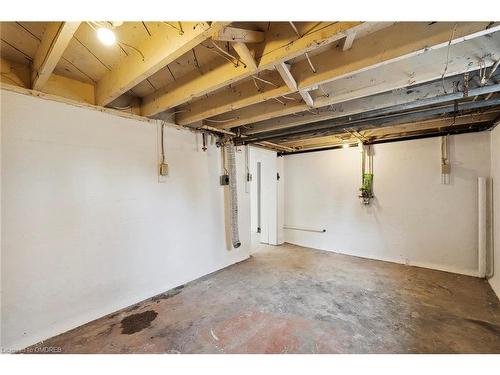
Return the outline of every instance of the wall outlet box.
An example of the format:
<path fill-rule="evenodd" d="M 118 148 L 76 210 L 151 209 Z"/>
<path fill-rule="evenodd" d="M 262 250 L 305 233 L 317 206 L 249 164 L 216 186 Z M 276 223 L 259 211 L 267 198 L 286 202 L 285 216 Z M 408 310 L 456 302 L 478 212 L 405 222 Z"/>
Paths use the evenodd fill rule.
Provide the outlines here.
<path fill-rule="evenodd" d="M 162 176 L 167 176 L 168 174 L 168 164 L 166 163 L 160 163 L 159 168 L 159 175 Z"/>
<path fill-rule="evenodd" d="M 221 175 L 220 178 L 220 185 L 229 185 L 229 175 Z"/>

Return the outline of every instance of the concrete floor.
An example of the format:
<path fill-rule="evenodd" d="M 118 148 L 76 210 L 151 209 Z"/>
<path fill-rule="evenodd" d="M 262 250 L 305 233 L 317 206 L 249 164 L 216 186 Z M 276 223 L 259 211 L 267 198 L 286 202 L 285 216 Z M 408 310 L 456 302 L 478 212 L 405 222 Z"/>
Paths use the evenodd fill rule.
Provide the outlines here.
<path fill-rule="evenodd" d="M 500 303 L 485 280 L 438 271 L 364 259 L 289 245 L 276 247 L 262 246 L 250 259 L 158 296 L 97 320 L 48 340 L 38 345 L 60 347 L 63 353 L 500 353 Z"/>

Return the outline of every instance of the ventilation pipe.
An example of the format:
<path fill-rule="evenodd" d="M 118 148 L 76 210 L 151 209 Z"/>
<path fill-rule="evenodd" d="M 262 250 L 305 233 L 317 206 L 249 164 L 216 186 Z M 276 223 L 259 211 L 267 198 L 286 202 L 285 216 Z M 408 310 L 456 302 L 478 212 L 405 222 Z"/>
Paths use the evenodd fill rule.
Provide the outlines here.
<path fill-rule="evenodd" d="M 232 244 L 235 249 L 241 246 L 241 243 L 239 239 L 238 220 L 238 213 L 237 190 L 237 179 L 236 168 L 235 147 L 233 143 L 229 143 L 226 145 L 227 149 L 229 176 L 230 207 L 230 220 L 231 234 Z"/>
<path fill-rule="evenodd" d="M 486 260 L 487 238 L 487 198 L 486 177 L 478 177 L 478 276 L 482 278 L 486 277 Z"/>

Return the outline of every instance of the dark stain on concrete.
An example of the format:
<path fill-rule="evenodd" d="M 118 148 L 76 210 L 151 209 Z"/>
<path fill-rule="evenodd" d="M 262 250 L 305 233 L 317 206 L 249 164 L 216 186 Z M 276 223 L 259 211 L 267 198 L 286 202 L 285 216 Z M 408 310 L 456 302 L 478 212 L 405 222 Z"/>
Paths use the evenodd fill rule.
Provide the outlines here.
<path fill-rule="evenodd" d="M 180 285 L 182 286 L 177 287 L 166 292 L 155 296 L 151 298 L 152 301 L 158 303 L 162 300 L 168 299 L 173 297 L 180 293 L 184 287 L 184 285 Z"/>
<path fill-rule="evenodd" d="M 122 330 L 121 333 L 130 335 L 141 331 L 146 328 L 150 326 L 152 321 L 157 317 L 158 313 L 153 310 L 147 310 L 147 311 L 140 313 L 130 315 L 121 320 L 121 326 Z"/>

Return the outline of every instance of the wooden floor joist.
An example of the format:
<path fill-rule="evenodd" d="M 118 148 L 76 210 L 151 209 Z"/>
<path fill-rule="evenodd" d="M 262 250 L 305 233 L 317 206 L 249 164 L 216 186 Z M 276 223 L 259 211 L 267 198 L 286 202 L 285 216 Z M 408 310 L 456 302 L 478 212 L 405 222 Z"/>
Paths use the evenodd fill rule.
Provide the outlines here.
<path fill-rule="evenodd" d="M 49 22 L 41 40 L 40 45 L 34 57 L 32 69 L 32 83 L 31 87 L 35 90 L 41 90 L 48 80 L 62 56 L 70 41 L 80 25 L 81 22 Z"/>
<path fill-rule="evenodd" d="M 329 105 L 325 107 L 319 108 L 315 111 L 307 111 L 292 115 L 278 117 L 247 125 L 242 131 L 242 134 L 249 135 L 307 124 L 311 124 L 315 122 L 347 116 L 393 106 L 415 102 L 425 99 L 442 96 L 447 92 L 453 92 L 455 83 L 460 81 L 464 78 L 455 76 L 410 88 L 405 88 L 380 94 Z"/>
<path fill-rule="evenodd" d="M 202 75 L 195 72 L 189 76 L 183 77 L 173 84 L 145 97 L 141 112 L 145 116 L 151 116 L 163 111 L 169 109 L 243 79 L 262 70 L 271 69 L 277 64 L 294 58 L 319 47 L 345 37 L 345 31 L 360 26 L 362 22 L 338 22 L 334 23 L 322 23 L 314 30 L 299 39 L 293 34 L 285 40 L 280 33 L 267 35 L 264 47 L 258 60 L 258 68 L 254 69 L 240 65 L 236 66 L 229 62 L 219 66 L 212 66 L 208 68 L 208 72 Z"/>
<path fill-rule="evenodd" d="M 211 34 L 218 31 L 229 23 L 214 23 L 210 25 L 206 22 L 191 22 L 184 24 L 182 34 L 174 29 L 169 29 L 163 33 L 154 34 L 149 38 L 145 40 L 143 44 L 136 48 L 142 54 L 136 53 L 130 54 L 125 58 L 103 77 L 98 83 L 96 89 L 96 99 L 98 104 L 103 106 L 109 103 L 122 94 L 131 89 L 139 83 L 178 58 L 211 36 Z"/>
<path fill-rule="evenodd" d="M 381 65 L 376 69 L 371 69 L 321 85 L 326 94 L 319 90 L 313 91 L 314 106 L 318 108 L 346 101 L 390 91 L 421 83 L 429 82 L 441 78 L 446 67 L 445 77 L 493 65 L 496 61 L 489 53 L 497 49 L 497 40 L 493 38 L 481 37 L 458 44 L 448 51 L 447 49 L 436 49 L 388 64 Z M 218 121 L 223 121 L 216 127 L 231 128 L 254 123 L 308 110 L 309 106 L 302 101 L 288 102 L 284 105 L 275 101 L 268 101 L 236 110 L 213 118 Z M 357 47 L 361 43 L 361 39 L 353 48 Z M 224 121 L 231 118 L 231 121 Z"/>
<path fill-rule="evenodd" d="M 418 55 L 459 43 L 499 31 L 500 27 L 498 24 L 492 25 L 486 22 L 466 23 L 436 23 L 431 25 L 421 22 L 419 23 L 399 23 L 375 32 L 358 40 L 349 50 L 345 51 L 340 48 L 332 48 L 318 55 L 311 57 L 317 73 L 312 73 L 308 60 L 303 60 L 291 66 L 290 74 L 296 80 L 298 90 L 309 90 L 322 84 L 378 68 L 382 66 L 418 56 Z M 194 120 L 198 121 L 201 117 L 192 111 L 179 118 L 184 123 Z M 229 113 L 213 119 L 218 120 L 225 120 L 224 116 L 232 118 L 237 117 L 241 119 L 244 115 Z M 220 108 L 227 109 L 231 107 L 229 100 L 224 101 L 220 92 Z M 255 101 L 249 105 L 257 104 L 261 102 L 259 97 L 255 97 Z M 274 113 L 270 113 L 268 118 L 275 117 Z M 297 109 L 302 110 L 307 108 L 298 106 Z M 218 112 L 223 113 L 212 108 L 212 113 Z M 314 107 L 321 106 L 319 102 Z M 204 112 L 202 107 L 198 112 Z"/>

